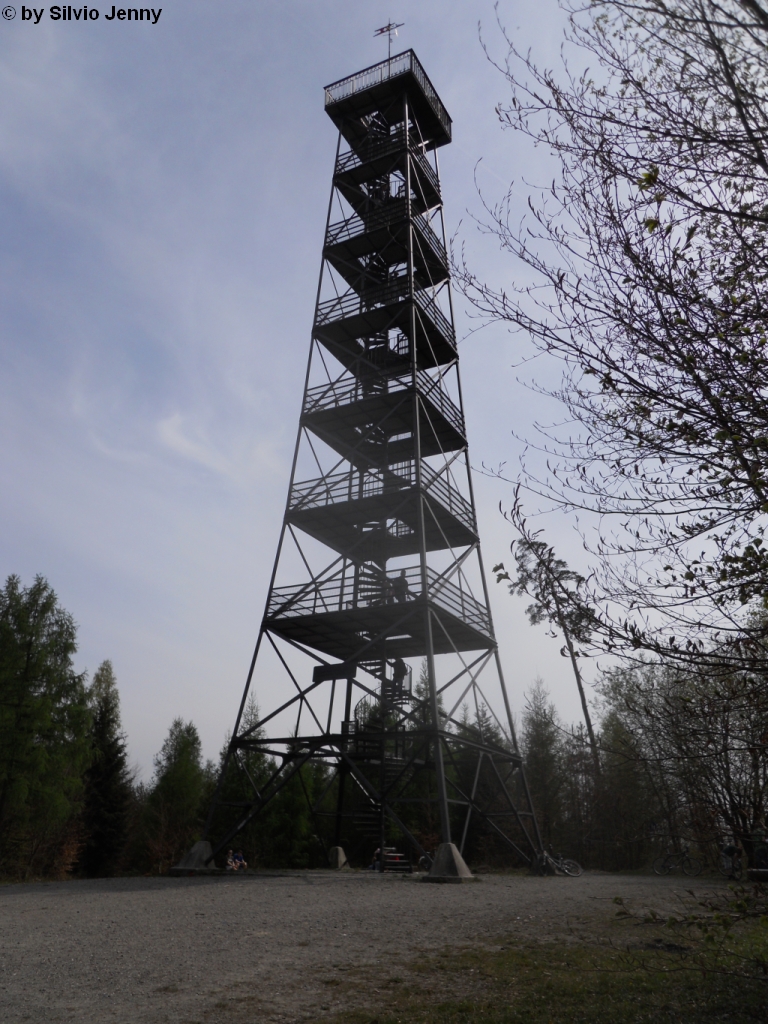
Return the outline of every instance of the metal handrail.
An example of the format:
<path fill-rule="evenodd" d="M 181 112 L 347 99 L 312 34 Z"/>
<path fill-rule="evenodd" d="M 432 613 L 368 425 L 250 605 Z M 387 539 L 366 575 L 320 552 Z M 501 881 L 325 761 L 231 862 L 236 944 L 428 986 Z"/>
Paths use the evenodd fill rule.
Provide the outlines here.
<path fill-rule="evenodd" d="M 428 242 L 437 253 L 440 259 L 447 269 L 447 253 L 443 242 L 433 230 L 429 221 L 424 215 L 416 213 L 413 217 L 413 221 Z"/>
<path fill-rule="evenodd" d="M 325 247 L 331 246 L 399 222 L 408 222 L 408 203 L 402 199 L 391 201 L 384 206 L 364 216 L 356 213 L 345 219 L 329 225 L 326 234 Z M 441 240 L 434 231 L 426 217 L 420 214 L 414 214 L 412 220 L 432 248 L 447 271 L 447 253 Z"/>
<path fill-rule="evenodd" d="M 412 601 L 421 599 L 421 567 L 412 566 L 405 569 L 405 589 L 398 583 L 399 573 L 392 577 L 383 572 L 368 571 L 359 573 L 356 580 L 353 570 L 328 580 L 273 589 L 267 611 L 267 619 L 293 617 L 363 609 L 389 605 L 406 606 Z M 432 603 L 457 617 L 490 638 L 492 633 L 488 608 L 468 593 L 428 567 L 427 574 L 428 598 Z"/>
<path fill-rule="evenodd" d="M 387 495 L 414 488 L 417 484 L 416 466 L 412 461 L 398 466 L 396 471 L 389 469 L 372 469 L 361 472 L 345 472 L 295 483 L 291 490 L 289 501 L 289 509 L 294 512 L 340 504 L 372 497 Z M 428 496 L 435 499 L 452 515 L 475 533 L 476 525 L 471 503 L 440 474 L 427 465 L 422 463 L 422 486 Z"/>
<path fill-rule="evenodd" d="M 440 380 L 432 378 L 424 370 L 418 370 L 417 375 L 417 389 L 435 405 L 446 420 L 464 437 L 465 428 L 462 412 L 441 386 Z"/>
<path fill-rule="evenodd" d="M 413 377 L 409 374 L 376 378 L 364 381 L 354 378 L 316 386 L 307 390 L 303 414 L 308 415 L 317 412 L 335 408 L 346 407 L 357 402 L 363 401 L 375 394 L 396 394 L 411 390 Z M 437 408 L 446 421 L 464 436 L 464 424 L 461 411 L 442 387 L 439 380 L 431 377 L 424 370 L 418 370 L 417 375 L 417 391 Z"/>
<path fill-rule="evenodd" d="M 316 325 L 320 326 L 412 297 L 424 313 L 432 319 L 435 325 L 448 343 L 455 348 L 455 332 L 453 326 L 439 307 L 434 298 L 430 298 L 424 290 L 416 287 L 411 297 L 410 284 L 407 275 L 403 275 L 385 284 L 367 289 L 361 295 L 352 288 L 342 295 L 319 303 L 317 308 Z"/>
<path fill-rule="evenodd" d="M 329 85 L 325 89 L 325 104 L 326 108 L 365 90 L 409 72 L 413 73 L 425 96 L 449 138 L 451 137 L 451 119 L 413 50 L 409 50 Z"/>
<path fill-rule="evenodd" d="M 412 674 L 412 666 L 406 666 L 406 674 L 401 684 L 393 694 L 386 694 L 387 688 L 392 688 L 392 681 L 388 680 L 383 684 L 379 693 L 363 695 L 354 707 L 352 720 L 355 724 L 355 732 L 362 732 L 364 726 L 368 724 L 373 715 L 377 712 L 385 711 L 391 713 L 392 705 L 401 704 L 411 701 L 413 693 Z"/>
<path fill-rule="evenodd" d="M 335 174 L 340 174 L 382 157 L 388 156 L 406 148 L 406 135 L 404 125 L 384 138 L 371 137 L 355 149 L 339 155 L 335 168 Z M 437 174 L 422 150 L 422 145 L 412 132 L 408 132 L 408 147 L 414 160 L 438 196 L 440 196 L 440 182 Z"/>

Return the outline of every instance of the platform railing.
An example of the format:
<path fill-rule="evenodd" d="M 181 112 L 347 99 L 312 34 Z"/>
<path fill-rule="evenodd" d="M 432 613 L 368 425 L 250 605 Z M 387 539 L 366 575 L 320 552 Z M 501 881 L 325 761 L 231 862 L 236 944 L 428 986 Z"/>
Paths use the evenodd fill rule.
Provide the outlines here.
<path fill-rule="evenodd" d="M 451 137 L 451 119 L 413 50 L 408 50 L 328 86 L 325 90 L 325 104 L 326 108 L 365 90 L 409 72 L 413 73 L 423 92 L 448 137 Z"/>
<path fill-rule="evenodd" d="M 401 125 L 387 136 L 369 138 L 355 148 L 339 155 L 335 167 L 335 174 L 340 175 L 368 163 L 394 154 L 406 149 L 406 129 Z M 440 194 L 440 185 L 439 178 L 424 152 L 421 143 L 413 133 L 409 131 L 407 142 L 410 155 L 439 198 Z"/>
<path fill-rule="evenodd" d="M 355 576 L 352 571 L 329 579 L 273 589 L 267 611 L 267 619 L 273 619 L 345 612 L 393 606 L 405 611 L 410 603 L 422 599 L 420 566 L 412 566 L 391 575 L 381 572 L 366 571 Z M 492 636 L 488 609 L 465 590 L 428 567 L 427 574 L 429 601 L 487 636 Z"/>
<path fill-rule="evenodd" d="M 397 395 L 412 389 L 411 373 L 386 377 L 382 375 L 363 379 L 351 378 L 310 388 L 306 393 L 303 414 L 308 415 L 336 408 L 343 408 L 382 394 Z M 432 377 L 424 371 L 417 371 L 417 391 L 434 405 L 447 422 L 463 436 L 464 432 L 464 421 L 460 410 L 440 384 L 440 380 Z"/>
<path fill-rule="evenodd" d="M 408 204 L 403 198 L 388 203 L 381 208 L 363 216 L 356 213 L 345 219 L 328 226 L 325 242 L 326 247 L 341 243 L 371 232 L 400 223 L 407 223 L 408 213 Z M 435 253 L 447 272 L 447 253 L 442 241 L 434 231 L 426 217 L 416 213 L 412 218 L 413 222 Z"/>
<path fill-rule="evenodd" d="M 400 492 L 413 489 L 417 483 L 415 463 L 400 464 L 395 472 L 390 469 L 374 469 L 363 472 L 355 471 L 333 474 L 312 480 L 296 482 L 290 492 L 289 509 L 293 512 L 326 507 L 374 497 L 395 496 Z M 437 501 L 446 510 L 472 532 L 477 532 L 471 503 L 440 474 L 427 465 L 422 465 L 422 483 L 426 494 Z"/>
<path fill-rule="evenodd" d="M 443 337 L 451 346 L 455 348 L 455 330 L 434 299 L 424 289 L 414 288 L 412 296 L 408 276 L 403 275 L 383 285 L 369 288 L 361 294 L 352 289 L 340 296 L 322 302 L 317 306 L 316 326 L 321 326 L 403 301 L 412 297 L 423 313 L 431 319 Z"/>

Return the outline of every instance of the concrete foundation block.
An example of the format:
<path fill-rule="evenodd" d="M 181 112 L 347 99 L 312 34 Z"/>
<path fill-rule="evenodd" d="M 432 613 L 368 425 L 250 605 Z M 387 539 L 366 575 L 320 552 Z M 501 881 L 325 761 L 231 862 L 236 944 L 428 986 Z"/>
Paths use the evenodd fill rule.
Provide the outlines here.
<path fill-rule="evenodd" d="M 216 871 L 216 866 L 212 860 L 206 865 L 206 860 L 212 855 L 212 847 L 210 842 L 204 841 L 198 841 L 192 848 L 182 859 L 179 863 L 171 869 L 171 874 L 184 874 L 192 872 L 207 872 Z"/>
<path fill-rule="evenodd" d="M 329 852 L 329 863 L 331 868 L 336 870 L 349 869 L 350 866 L 348 862 L 343 848 L 339 846 L 333 846 Z"/>
<path fill-rule="evenodd" d="M 427 882 L 446 883 L 461 883 L 467 881 L 473 881 L 474 877 L 463 859 L 454 843 L 443 843 L 438 848 L 431 869 L 423 880 Z"/>

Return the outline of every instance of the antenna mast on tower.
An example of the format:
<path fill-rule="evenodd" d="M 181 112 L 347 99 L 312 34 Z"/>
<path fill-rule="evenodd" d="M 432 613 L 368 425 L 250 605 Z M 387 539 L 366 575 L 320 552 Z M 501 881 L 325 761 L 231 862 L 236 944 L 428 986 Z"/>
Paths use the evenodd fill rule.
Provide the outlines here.
<path fill-rule="evenodd" d="M 399 28 L 404 26 L 404 23 L 397 23 L 389 22 L 388 24 L 374 31 L 374 38 L 386 34 L 388 35 L 388 59 L 391 59 L 391 52 L 393 35 L 397 38 Z"/>

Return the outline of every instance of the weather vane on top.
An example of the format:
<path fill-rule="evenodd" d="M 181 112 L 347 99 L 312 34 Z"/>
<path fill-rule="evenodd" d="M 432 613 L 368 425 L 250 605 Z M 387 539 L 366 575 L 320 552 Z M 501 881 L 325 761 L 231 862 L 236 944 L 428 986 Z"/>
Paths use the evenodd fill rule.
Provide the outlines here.
<path fill-rule="evenodd" d="M 382 36 L 387 33 L 388 37 L 388 56 L 391 60 L 391 48 L 393 35 L 398 36 L 398 28 L 403 27 L 404 23 L 397 23 L 389 22 L 388 24 L 374 31 L 374 36 Z"/>

